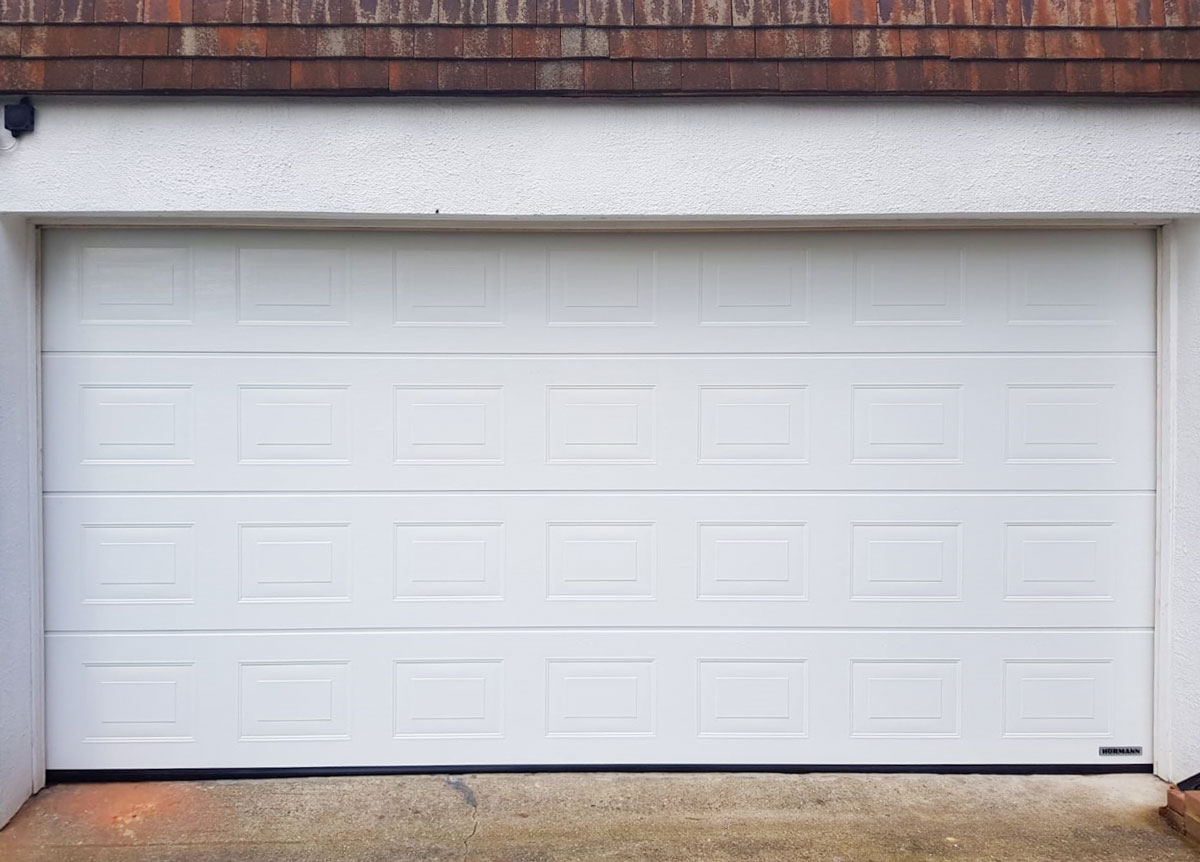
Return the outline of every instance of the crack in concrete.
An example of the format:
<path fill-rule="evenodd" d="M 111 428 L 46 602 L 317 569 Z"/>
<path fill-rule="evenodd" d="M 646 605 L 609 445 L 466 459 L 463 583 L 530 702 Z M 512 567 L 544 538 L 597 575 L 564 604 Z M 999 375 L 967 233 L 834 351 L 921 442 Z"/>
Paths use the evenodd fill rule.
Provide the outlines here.
<path fill-rule="evenodd" d="M 457 777 L 447 777 L 446 782 L 447 786 L 456 792 L 471 809 L 472 821 L 471 831 L 463 838 L 463 860 L 467 859 L 470 853 L 470 843 L 476 834 L 479 826 L 478 809 L 478 800 L 473 790 L 464 779 Z"/>

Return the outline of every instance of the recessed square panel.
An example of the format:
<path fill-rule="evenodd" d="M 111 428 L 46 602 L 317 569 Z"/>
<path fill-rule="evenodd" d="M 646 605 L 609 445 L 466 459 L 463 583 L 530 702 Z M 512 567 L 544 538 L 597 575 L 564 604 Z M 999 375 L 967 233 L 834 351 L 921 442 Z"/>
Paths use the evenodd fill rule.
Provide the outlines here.
<path fill-rule="evenodd" d="M 436 661 L 400 660 L 394 661 L 395 691 L 393 734 L 397 737 L 499 737 L 503 735 L 502 664 L 500 660 L 470 660 L 446 659 Z"/>
<path fill-rule="evenodd" d="M 503 464 L 503 436 L 502 389 L 498 386 L 476 387 L 447 387 L 415 386 L 395 388 L 395 459 L 397 463 L 450 463 Z"/>
<path fill-rule="evenodd" d="M 81 387 L 82 417 L 80 427 L 83 464 L 123 463 L 190 464 L 194 456 L 194 419 L 193 394 L 190 386 L 131 386 L 87 384 Z"/>
<path fill-rule="evenodd" d="M 701 523 L 699 527 L 699 599 L 782 599 L 801 600 L 806 598 L 807 540 L 805 523 Z"/>
<path fill-rule="evenodd" d="M 548 435 L 547 442 L 547 458 L 549 462 L 587 463 L 595 462 L 653 463 L 654 457 L 655 423 L 655 391 L 653 386 L 584 386 L 580 387 L 552 386 L 547 388 Z"/>
<path fill-rule="evenodd" d="M 188 248 L 84 247 L 80 252 L 80 320 L 84 323 L 192 323 L 192 287 L 191 254 Z"/>
<path fill-rule="evenodd" d="M 394 322 L 399 325 L 499 325 L 503 323 L 503 257 L 501 252 L 458 248 L 435 250 L 405 249 L 395 252 Z"/>
<path fill-rule="evenodd" d="M 1004 664 L 1004 736 L 1065 737 L 1101 737 L 1111 735 L 1114 701 L 1114 682 L 1111 662 L 1107 660 L 1085 661 L 1029 661 L 1009 660 Z"/>
<path fill-rule="evenodd" d="M 289 662 L 240 662 L 240 738 L 244 740 L 348 739 L 350 735 L 349 664 L 341 661 Z"/>
<path fill-rule="evenodd" d="M 98 662 L 84 664 L 82 686 L 76 706 L 83 723 L 84 740 L 89 742 L 194 741 L 195 725 L 195 693 L 194 670 L 192 662 L 135 663 Z"/>
<path fill-rule="evenodd" d="M 397 523 L 395 527 L 395 599 L 497 599 L 502 597 L 504 556 L 503 525 L 498 523 Z"/>
<path fill-rule="evenodd" d="M 195 546 L 192 524 L 84 524 L 83 529 L 83 602 L 88 603 L 175 603 L 192 601 L 195 569 Z"/>
<path fill-rule="evenodd" d="M 625 249 L 620 252 L 608 248 L 591 250 L 559 250 L 550 252 L 548 262 L 547 319 L 550 325 L 651 325 L 655 318 L 654 264 L 652 252 Z"/>
<path fill-rule="evenodd" d="M 1006 525 L 1005 581 L 1007 598 L 1020 600 L 1089 599 L 1112 599 L 1115 578 L 1111 523 L 1025 523 Z"/>
<path fill-rule="evenodd" d="M 652 736 L 654 732 L 654 664 L 652 660 L 552 660 L 547 661 L 548 694 L 547 736 Z"/>
<path fill-rule="evenodd" d="M 350 524 L 294 524 L 240 524 L 239 568 L 241 601 L 348 601 L 350 597 Z"/>
<path fill-rule="evenodd" d="M 348 404 L 350 391 L 348 386 L 322 387 L 297 385 L 280 387 L 264 386 L 239 386 L 240 405 L 239 450 L 241 463 L 261 463 L 265 462 L 342 464 L 350 462 Z"/>
<path fill-rule="evenodd" d="M 853 461 L 858 462 L 955 462 L 961 459 L 962 444 L 961 387 L 956 385 L 936 386 L 862 385 L 853 387 Z"/>
<path fill-rule="evenodd" d="M 240 248 L 238 252 L 237 310 L 239 324 L 343 324 L 348 322 L 347 262 L 345 249 L 289 248 Z"/>
<path fill-rule="evenodd" d="M 1110 432 L 1116 423 L 1117 400 L 1112 384 L 1069 386 L 1013 385 L 1008 386 L 1008 461 L 1013 462 L 1111 462 L 1115 456 Z"/>
<path fill-rule="evenodd" d="M 742 462 L 805 463 L 808 459 L 808 403 L 807 388 L 802 386 L 701 386 L 700 391 L 700 463 L 738 463 Z"/>
<path fill-rule="evenodd" d="M 861 523 L 852 525 L 853 546 L 852 597 L 856 599 L 907 600 L 943 600 L 960 598 L 961 570 L 961 525 L 944 523 Z"/>
<path fill-rule="evenodd" d="M 806 661 L 800 660 L 715 660 L 702 659 L 699 663 L 699 736 L 792 737 L 807 737 L 807 716 L 808 702 Z"/>
<path fill-rule="evenodd" d="M 547 550 L 548 594 L 549 598 L 624 598 L 641 599 L 652 598 L 654 593 L 654 525 L 650 523 L 552 523 L 547 525 Z"/>
<path fill-rule="evenodd" d="M 709 325 L 760 325 L 764 326 L 801 325 L 807 323 L 808 251 L 801 249 L 783 251 L 762 249 L 751 252 L 721 251 L 707 251 L 702 252 L 701 323 Z"/>
<path fill-rule="evenodd" d="M 869 250 L 855 252 L 854 275 L 854 323 L 875 325 L 961 324 L 963 320 L 965 278 L 963 255 L 959 250 L 914 243 L 909 247 Z"/>
<path fill-rule="evenodd" d="M 1008 307 L 1009 323 L 1019 325 L 1065 325 L 1114 326 L 1122 309 L 1119 296 L 1131 286 L 1124 281 L 1129 270 L 1123 265 L 1114 266 L 1114 259 L 1108 255 L 1092 253 L 1082 254 L 1075 250 L 1047 246 L 1024 248 L 1008 255 L 1009 282 L 1008 287 Z"/>
<path fill-rule="evenodd" d="M 960 735 L 960 667 L 957 661 L 856 661 L 851 661 L 852 693 L 852 736 L 919 736 L 950 737 Z"/>

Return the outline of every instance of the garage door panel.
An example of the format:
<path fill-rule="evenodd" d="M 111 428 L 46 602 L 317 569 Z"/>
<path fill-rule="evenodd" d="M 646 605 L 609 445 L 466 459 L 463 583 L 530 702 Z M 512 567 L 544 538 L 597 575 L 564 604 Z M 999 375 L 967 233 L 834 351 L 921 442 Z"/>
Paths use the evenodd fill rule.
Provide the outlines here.
<path fill-rule="evenodd" d="M 46 503 L 47 568 L 60 574 L 48 583 L 48 626 L 54 630 L 211 630 L 564 626 L 766 626 L 1023 627 L 1100 626 L 1149 627 L 1153 617 L 1153 580 L 1142 576 L 1154 563 L 1153 495 L 750 495 L 577 494 L 359 495 L 51 496 Z"/>
<path fill-rule="evenodd" d="M 1154 350 L 1154 250 L 1151 232 L 1118 231 L 741 234 L 713 241 L 706 235 L 457 234 L 453 236 L 312 232 L 78 231 L 51 232 L 46 238 L 46 348 L 52 351 L 103 350 L 378 352 L 887 352 L 987 350 Z"/>
<path fill-rule="evenodd" d="M 91 356 L 57 356 L 46 357 L 46 483 L 48 490 L 192 490 L 588 489 L 1101 489 L 1142 490 L 1154 487 L 1154 429 L 1143 420 L 1154 408 L 1152 356 L 785 357 L 437 357 L 403 357 Z"/>
<path fill-rule="evenodd" d="M 46 231 L 43 249 L 43 440 L 49 766 L 54 769 L 536 764 L 1149 763 L 1155 549 L 1155 234 L 1134 230 L 667 233 L 423 232 L 85 229 Z M 1142 746 L 1142 755 L 1109 759 L 1100 746 Z"/>
<path fill-rule="evenodd" d="M 1059 763 L 1109 763 L 1100 746 L 1142 746 L 1148 756 L 1150 739 L 1149 680 L 1141 671 L 1153 646 L 1149 632 L 976 633 L 645 631 L 634 644 L 626 632 L 503 632 L 235 635 L 52 636 L 47 659 L 59 670 L 49 686 L 50 768 L 175 768 L 208 766 L 218 759 L 226 766 L 602 763 Z"/>

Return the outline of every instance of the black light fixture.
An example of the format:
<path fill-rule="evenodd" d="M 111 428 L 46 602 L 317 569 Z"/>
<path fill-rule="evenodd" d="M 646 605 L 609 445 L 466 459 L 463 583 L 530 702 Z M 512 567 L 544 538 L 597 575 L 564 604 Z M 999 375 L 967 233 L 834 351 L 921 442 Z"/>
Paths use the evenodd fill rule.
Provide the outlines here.
<path fill-rule="evenodd" d="M 35 110 L 28 96 L 22 97 L 17 103 L 4 106 L 4 128 L 12 134 L 13 138 L 19 138 L 23 135 L 33 131 L 35 122 Z"/>

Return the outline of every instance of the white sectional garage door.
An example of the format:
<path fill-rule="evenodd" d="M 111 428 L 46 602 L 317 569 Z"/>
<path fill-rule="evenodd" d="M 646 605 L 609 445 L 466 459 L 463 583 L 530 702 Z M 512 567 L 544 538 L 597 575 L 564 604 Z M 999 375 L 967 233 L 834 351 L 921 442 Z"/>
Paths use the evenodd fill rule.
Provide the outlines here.
<path fill-rule="evenodd" d="M 1145 231 L 998 231 L 692 235 L 58 230 L 46 234 L 44 270 L 45 544 L 50 769 L 589 764 L 1079 764 L 1149 762 L 1151 741 L 1155 451 L 1155 238 Z M 1144 756 L 1101 757 L 1108 746 L 1143 746 Z"/>

